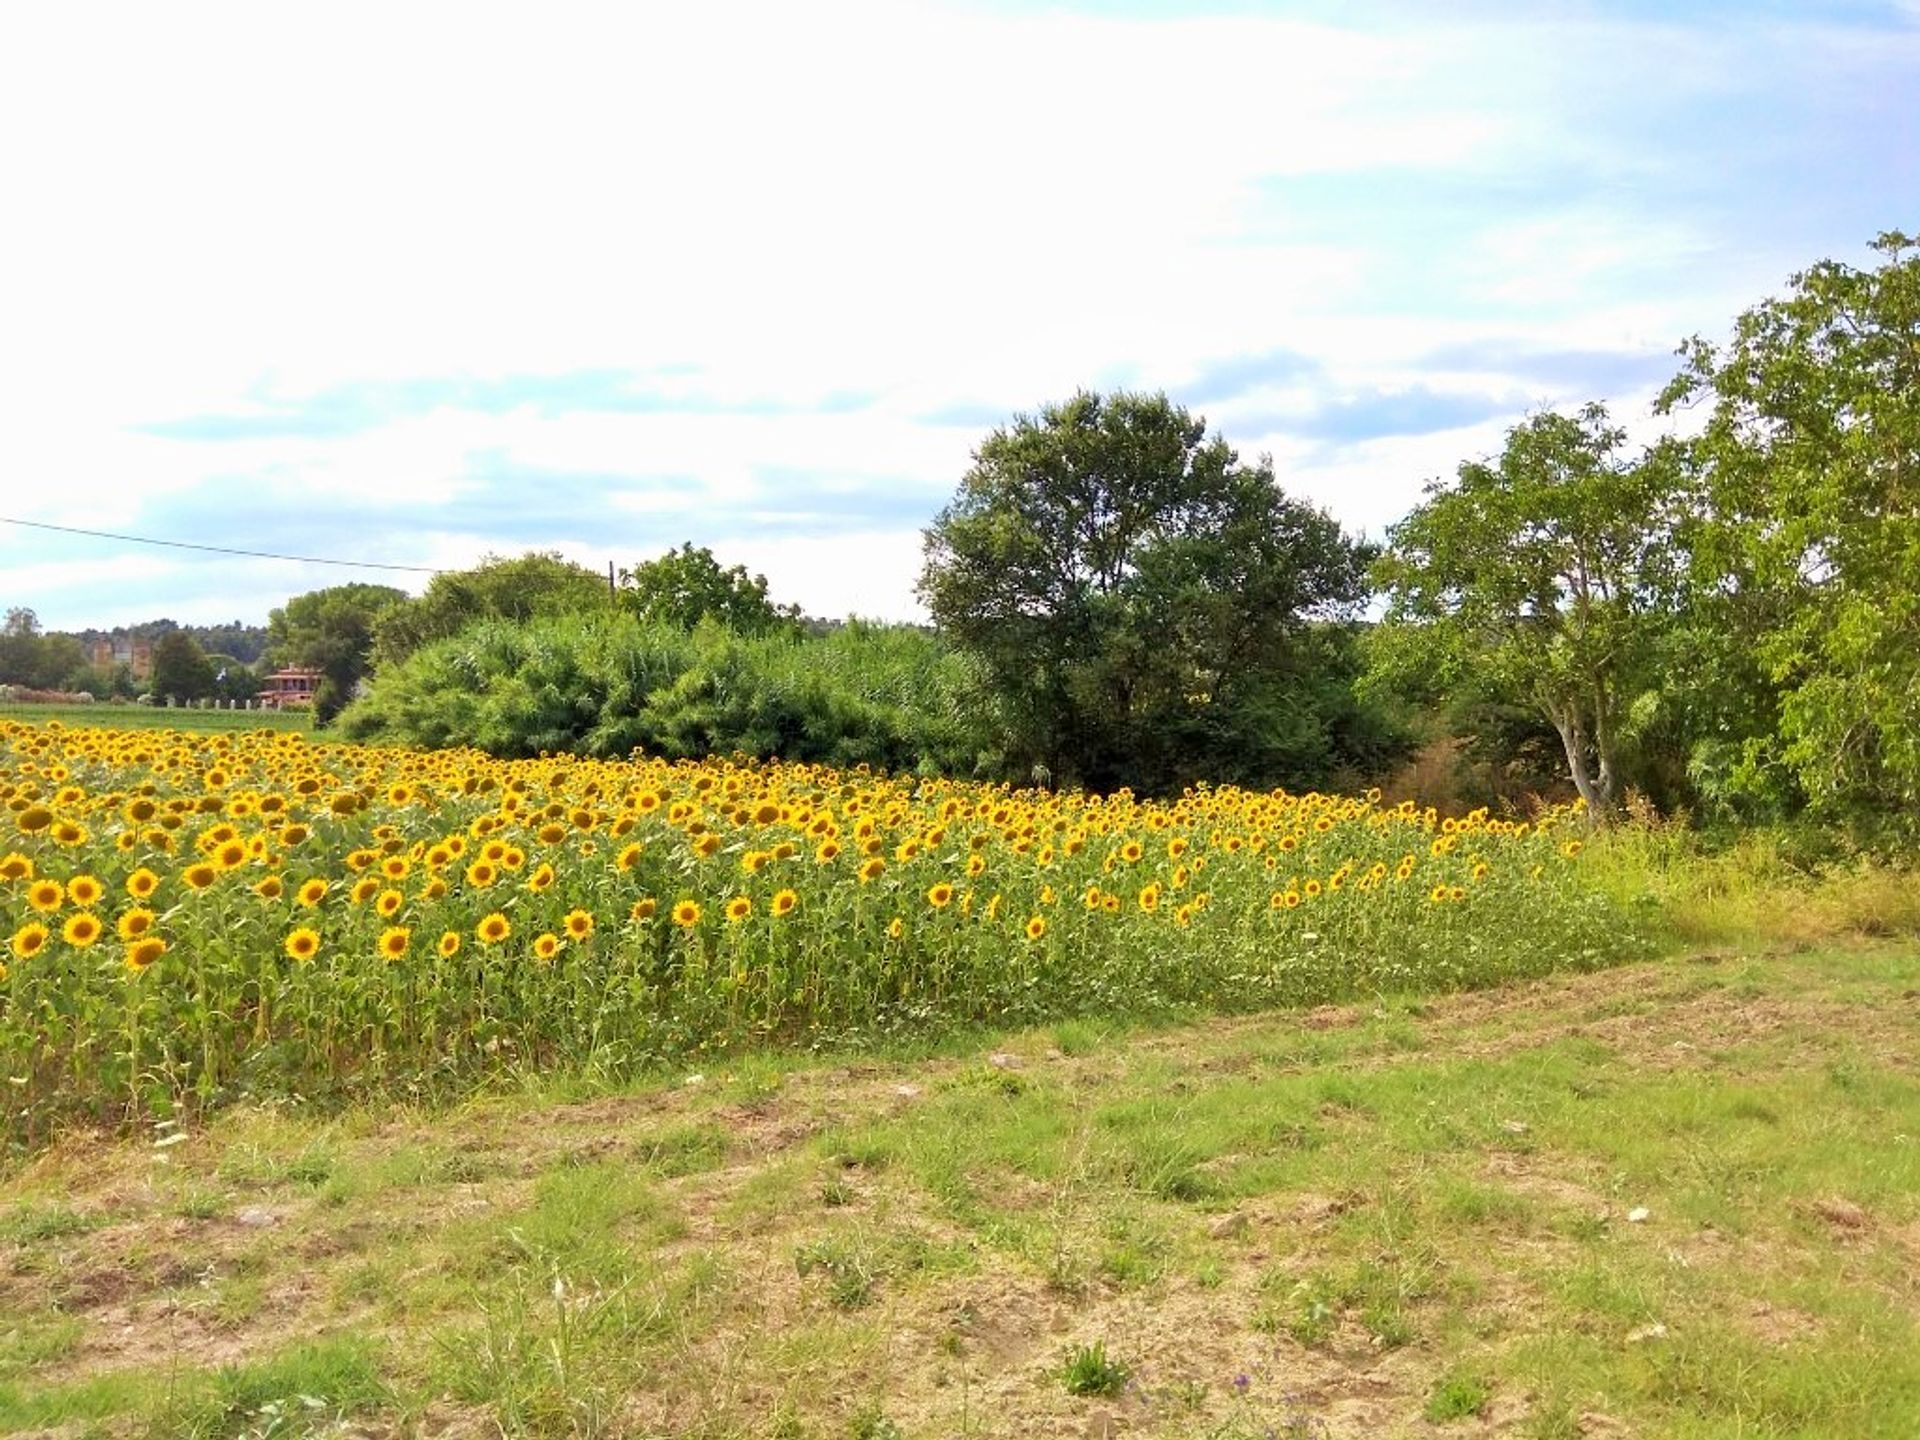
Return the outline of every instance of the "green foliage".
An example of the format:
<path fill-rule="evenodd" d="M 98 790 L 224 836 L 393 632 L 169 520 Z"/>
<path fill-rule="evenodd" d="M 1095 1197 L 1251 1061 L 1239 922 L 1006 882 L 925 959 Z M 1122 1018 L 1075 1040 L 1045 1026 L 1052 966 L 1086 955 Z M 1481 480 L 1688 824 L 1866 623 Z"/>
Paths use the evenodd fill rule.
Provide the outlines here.
<path fill-rule="evenodd" d="M 911 627 L 855 623 L 815 638 L 788 631 L 745 638 L 708 623 L 689 633 L 673 625 L 604 614 L 482 624 L 455 639 L 436 642 L 377 675 L 366 698 L 341 718 L 347 735 L 428 746 L 469 745 L 504 757 L 563 751 L 619 757 L 637 748 L 678 758 L 730 753 L 909 771 L 969 774 L 996 766 L 991 709 L 978 702 L 975 674 L 968 662 L 934 637 Z"/>
<path fill-rule="evenodd" d="M 326 723 L 351 699 L 359 683 L 369 672 L 375 627 L 383 615 L 408 599 L 405 592 L 388 586 L 352 583 L 296 596 L 269 614 L 270 658 L 273 663 L 313 666 L 324 672 L 315 700 L 315 722 Z M 158 674 L 160 649 L 156 645 L 155 666 Z"/>
<path fill-rule="evenodd" d="M 539 617 L 606 611 L 610 604 L 608 579 L 549 552 L 530 552 L 514 558 L 489 556 L 473 569 L 436 575 L 421 596 L 407 599 L 380 614 L 374 637 L 374 660 L 380 666 L 392 665 L 427 644 L 456 635 L 485 619 L 524 621 Z"/>
<path fill-rule="evenodd" d="M 1078 1345 L 1069 1353 L 1063 1368 L 1063 1380 L 1068 1393 L 1078 1396 L 1112 1396 L 1121 1393 L 1131 1377 L 1131 1370 L 1123 1361 L 1109 1355 L 1103 1340 L 1089 1344 Z"/>
<path fill-rule="evenodd" d="M 1570 777 L 1593 814 L 1612 812 L 1624 787 L 1623 756 L 1636 697 L 1645 687 L 1676 570 L 1671 456 L 1661 451 L 1633 461 L 1621 455 L 1624 438 L 1601 405 L 1587 405 L 1575 416 L 1541 413 L 1511 431 L 1497 460 L 1462 464 L 1455 481 L 1430 484 L 1426 501 L 1390 531 L 1391 548 L 1374 569 L 1390 600 L 1387 621 L 1375 635 L 1375 670 L 1386 679 L 1419 679 L 1446 695 L 1485 705 L 1526 705 L 1547 721 L 1560 739 Z"/>
<path fill-rule="evenodd" d="M 690 630 L 704 621 L 712 621 L 740 635 L 764 635 L 796 624 L 800 617 L 796 606 L 776 606 L 769 600 L 766 577 L 751 574 L 741 565 L 723 569 L 709 549 L 686 543 L 654 560 L 643 562 L 621 573 L 623 604 L 643 620 L 662 622 Z"/>
<path fill-rule="evenodd" d="M 47 690 L 73 690 L 92 677 L 87 650 L 77 637 L 62 633 L 42 633 L 36 612 L 26 607 L 12 607 L 0 623 L 0 684 Z"/>
<path fill-rule="evenodd" d="M 208 654 L 207 660 L 213 675 L 211 694 L 221 701 L 243 702 L 255 699 L 261 687 L 260 675 L 233 655 L 221 654 Z"/>
<path fill-rule="evenodd" d="M 0 684 L 37 686 L 39 681 L 42 636 L 37 613 L 28 607 L 13 607 L 8 609 L 0 628 Z"/>
<path fill-rule="evenodd" d="M 1457 1370 L 1448 1374 L 1438 1381 L 1430 1395 L 1425 1414 L 1430 1421 L 1442 1423 L 1482 1414 L 1492 1397 L 1492 1391 L 1485 1379 L 1475 1374 Z"/>
<path fill-rule="evenodd" d="M 1705 517 L 1693 532 L 1694 588 L 1711 626 L 1702 626 L 1695 656 L 1716 666 L 1693 680 L 1719 679 L 1741 724 L 1703 741 L 1695 760 L 1703 782 L 1777 812 L 1799 791 L 1817 815 L 1912 840 L 1920 828 L 1920 591 L 1920 239 L 1889 232 L 1874 242 L 1883 262 L 1870 271 L 1827 260 L 1792 278 L 1790 293 L 1744 312 L 1724 350 L 1696 338 L 1685 347 L 1686 369 L 1663 396 L 1663 408 L 1703 400 L 1711 405 L 1705 429 L 1691 447 Z"/>
<path fill-rule="evenodd" d="M 172 631 L 152 646 L 151 692 L 156 696 L 178 702 L 188 702 L 211 695 L 215 686 L 215 670 L 198 645 L 183 631 Z"/>
<path fill-rule="evenodd" d="M 1084 393 L 989 434 L 954 499 L 927 530 L 919 593 L 942 630 L 980 661 L 1001 704 L 1017 761 L 1101 791 L 1125 785 L 1160 791 L 1237 766 L 1267 782 L 1282 778 L 1291 756 L 1325 745 L 1325 735 L 1288 733 L 1302 693 L 1312 692 L 1310 621 L 1346 614 L 1362 597 L 1363 552 L 1326 514 L 1280 493 L 1268 462 L 1244 466 L 1227 443 L 1161 395 Z"/>

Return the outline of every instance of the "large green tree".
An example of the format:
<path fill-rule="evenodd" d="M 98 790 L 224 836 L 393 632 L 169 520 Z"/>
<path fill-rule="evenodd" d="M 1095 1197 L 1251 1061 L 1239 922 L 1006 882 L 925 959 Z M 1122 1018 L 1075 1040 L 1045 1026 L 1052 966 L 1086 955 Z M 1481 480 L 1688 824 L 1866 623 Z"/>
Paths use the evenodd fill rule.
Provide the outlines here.
<path fill-rule="evenodd" d="M 556 552 L 529 552 L 516 557 L 487 556 L 473 569 L 436 574 L 420 597 L 403 600 L 382 612 L 376 629 L 374 653 L 378 665 L 394 663 L 428 643 L 456 635 L 484 619 L 523 621 L 538 617 L 607 611 L 611 602 L 607 578 L 564 559 Z"/>
<path fill-rule="evenodd" d="M 153 695 L 178 703 L 197 701 L 212 694 L 215 684 L 215 672 L 207 657 L 196 642 L 182 630 L 169 631 L 153 645 L 150 684 Z"/>
<path fill-rule="evenodd" d="M 324 724 L 351 699 L 359 682 L 371 671 L 374 632 L 382 616 L 408 600 L 407 593 L 394 587 L 354 582 L 297 596 L 269 613 L 269 664 L 318 667 L 323 675 L 315 699 L 315 722 Z"/>
<path fill-rule="evenodd" d="M 1629 733 L 1651 682 L 1651 665 L 1671 609 L 1678 562 L 1674 531 L 1681 512 L 1671 453 L 1632 456 L 1602 405 L 1588 405 L 1575 414 L 1541 413 L 1512 429 L 1498 458 L 1462 464 L 1454 481 L 1430 483 L 1425 501 L 1389 531 L 1389 550 L 1375 565 L 1375 580 L 1388 594 L 1387 618 L 1374 637 L 1374 659 L 1379 676 L 1436 690 L 1457 704 L 1526 704 L 1551 725 L 1561 744 L 1568 775 L 1592 814 L 1604 817 L 1620 800 Z"/>
<path fill-rule="evenodd" d="M 795 626 L 800 618 L 797 607 L 776 605 L 770 600 L 766 577 L 749 573 L 744 566 L 722 567 L 709 549 L 686 543 L 652 560 L 621 572 L 623 602 L 642 619 L 664 621 L 688 630 L 707 618 L 740 635 L 757 635 Z"/>
<path fill-rule="evenodd" d="M 1247 780 L 1282 781 L 1290 746 L 1285 731 L 1302 713 L 1281 698 L 1298 679 L 1309 626 L 1349 614 L 1363 597 L 1365 554 L 1325 512 L 1281 494 L 1268 461 L 1244 465 L 1226 442 L 1162 394 L 1083 394 L 993 431 L 980 445 L 955 497 L 926 531 L 919 594 L 942 631 L 979 659 L 1007 719 L 1011 751 L 1038 769 L 1103 790 L 1125 783 L 1159 790 L 1234 768 Z"/>
<path fill-rule="evenodd" d="M 37 613 L 29 607 L 10 607 L 0 623 L 0 683 L 27 686 L 38 685 L 44 642 Z"/>
<path fill-rule="evenodd" d="M 1751 728 L 1726 766 L 1730 783 L 1763 793 L 1793 782 L 1819 815 L 1920 832 L 1920 544 L 1920 239 L 1887 232 L 1873 245 L 1881 261 L 1869 270 L 1827 260 L 1792 278 L 1789 293 L 1744 312 L 1724 348 L 1696 338 L 1684 346 L 1685 368 L 1663 398 L 1663 409 L 1703 403 L 1707 422 L 1690 449 L 1702 484 L 1703 515 L 1692 536 L 1694 591 L 1718 621 L 1702 648 L 1738 677 L 1745 669 L 1729 652 L 1752 656 L 1764 685 L 1743 679 L 1766 723 Z"/>

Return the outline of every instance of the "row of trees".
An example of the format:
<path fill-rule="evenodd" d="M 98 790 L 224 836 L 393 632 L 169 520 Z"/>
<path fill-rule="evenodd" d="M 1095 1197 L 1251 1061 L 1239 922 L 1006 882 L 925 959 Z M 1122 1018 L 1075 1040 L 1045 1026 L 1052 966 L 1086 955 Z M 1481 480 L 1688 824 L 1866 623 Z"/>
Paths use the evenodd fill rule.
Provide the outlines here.
<path fill-rule="evenodd" d="M 0 621 L 0 684 L 42 691 L 86 694 L 98 699 L 133 699 L 143 697 L 186 702 L 209 698 L 237 701 L 251 699 L 260 687 L 257 663 L 266 646 L 266 631 L 239 623 L 191 628 L 163 619 L 115 631 L 46 632 L 32 608 L 12 607 Z M 92 647 L 100 640 L 147 645 L 150 664 L 142 675 L 127 660 L 95 665 Z"/>
<path fill-rule="evenodd" d="M 1627 786 L 1731 820 L 1772 822 L 1805 814 L 1883 841 L 1920 837 L 1920 256 L 1911 237 L 1891 232 L 1875 242 L 1882 263 L 1867 271 L 1827 261 L 1793 278 L 1791 292 L 1743 313 L 1724 348 L 1694 338 L 1682 348 L 1684 367 L 1659 400 L 1660 414 L 1700 411 L 1698 432 L 1631 452 L 1603 406 L 1533 417 L 1511 432 L 1498 458 L 1464 465 L 1396 527 L 1374 573 L 1389 603 L 1372 645 L 1375 681 L 1426 694 L 1471 730 L 1473 715 L 1524 707 L 1555 732 L 1571 779 L 1596 815 L 1613 811 Z"/>

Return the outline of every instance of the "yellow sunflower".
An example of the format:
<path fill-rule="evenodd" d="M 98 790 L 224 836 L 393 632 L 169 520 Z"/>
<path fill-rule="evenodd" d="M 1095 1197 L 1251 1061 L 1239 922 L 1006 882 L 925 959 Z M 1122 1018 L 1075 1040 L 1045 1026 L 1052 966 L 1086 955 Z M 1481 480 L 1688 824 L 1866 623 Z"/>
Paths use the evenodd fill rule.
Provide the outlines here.
<path fill-rule="evenodd" d="M 88 948 L 98 940 L 104 929 L 102 922 L 94 915 L 88 912 L 80 912 L 69 917 L 62 929 L 62 938 L 70 946 L 77 948 Z"/>
<path fill-rule="evenodd" d="M 166 953 L 167 943 L 158 937 L 148 936 L 129 943 L 124 952 L 124 964 L 126 969 L 135 974 L 142 973 Z"/>

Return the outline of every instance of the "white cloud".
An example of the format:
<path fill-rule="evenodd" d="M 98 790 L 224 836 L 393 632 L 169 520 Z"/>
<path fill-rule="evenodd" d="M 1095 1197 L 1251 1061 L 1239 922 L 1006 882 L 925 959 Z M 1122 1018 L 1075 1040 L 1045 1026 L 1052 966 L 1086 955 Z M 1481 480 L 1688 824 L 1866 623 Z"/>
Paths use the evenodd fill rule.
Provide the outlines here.
<path fill-rule="evenodd" d="M 334 5 L 298 11 L 249 4 L 12 6 L 0 20 L 0 128 L 13 139 L 0 197 L 12 220 L 0 239 L 0 513 L 120 530 L 241 482 L 286 510 L 364 515 L 368 549 L 421 564 L 465 564 L 476 541 L 450 521 L 483 501 L 475 457 L 493 457 L 500 475 L 686 476 L 676 490 L 618 489 L 608 511 L 646 535 L 681 511 L 706 520 L 762 505 L 772 472 L 875 494 L 876 516 L 841 515 L 804 540 L 740 539 L 784 594 L 818 613 L 911 614 L 918 541 L 884 500 L 951 490 L 980 432 L 916 418 L 962 401 L 1023 410 L 1117 376 L 1176 388 L 1210 359 L 1287 347 L 1318 358 L 1326 378 L 1268 399 L 1401 390 L 1436 381 L 1424 353 L 1495 329 L 1559 348 L 1646 349 L 1719 324 L 1791 269 L 1752 236 L 1748 211 L 1680 203 L 1718 180 L 1711 154 L 1648 128 L 1697 104 L 1707 120 L 1764 87 L 1794 53 L 1843 58 L 1846 99 L 1914 66 L 1910 35 L 1877 51 L 1827 31 L 1513 19 L 1316 23 L 1274 13 L 1144 19 L 908 1 L 766 4 Z M 647 370 L 687 366 L 687 390 L 737 400 L 873 393 L 873 407 L 832 414 L 430 412 L 336 438 L 171 439 L 136 428 L 374 381 Z M 1355 524 L 1388 519 L 1484 428 L 1320 452 L 1280 436 L 1228 435 L 1313 468 L 1299 479 Z M 1276 207 L 1274 177 L 1353 177 L 1360 195 L 1422 177 L 1469 177 L 1503 204 L 1468 216 L 1414 210 L 1445 226 L 1312 226 Z M 61 624 L 140 602 L 126 573 L 101 570 L 94 597 L 59 590 Z M 0 597 L 57 589 L 32 562 L 0 565 Z M 437 505 L 451 523 L 397 530 L 380 517 Z M 248 583 L 320 583 L 312 570 L 263 572 Z M 1835 121 L 1833 145 L 1858 160 L 1858 139 Z M 619 532 L 581 534 L 582 551 L 619 542 Z M 240 595 L 200 596 L 224 619 Z"/>

